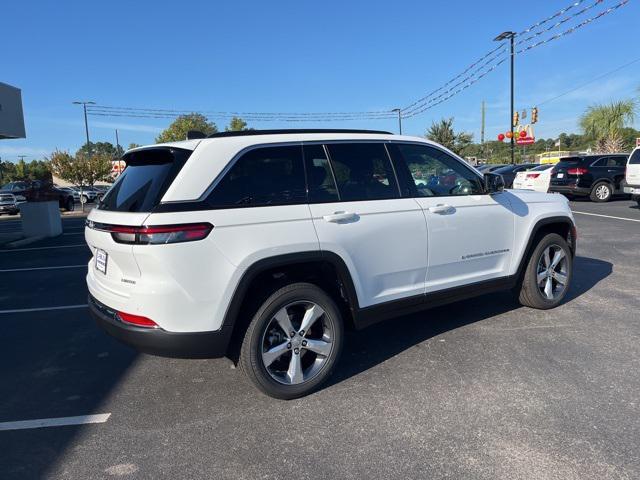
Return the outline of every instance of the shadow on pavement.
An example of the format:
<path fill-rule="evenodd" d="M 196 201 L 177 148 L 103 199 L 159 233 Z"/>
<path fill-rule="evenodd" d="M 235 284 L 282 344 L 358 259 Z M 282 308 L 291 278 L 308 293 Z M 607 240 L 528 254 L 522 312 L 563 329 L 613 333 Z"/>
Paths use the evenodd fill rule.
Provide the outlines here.
<path fill-rule="evenodd" d="M 457 328 L 493 317 L 522 307 L 510 292 L 500 292 L 428 310 L 415 314 L 388 320 L 372 326 L 361 331 L 348 333 L 342 359 L 325 388 L 330 385 L 336 384 L 369 369 L 406 350 L 428 339 Z M 612 273 L 612 264 L 598 259 L 577 256 L 574 261 L 574 271 L 572 284 L 564 303 L 566 303 L 586 293 L 601 281 Z"/>
<path fill-rule="evenodd" d="M 0 422 L 108 413 L 102 409 L 108 398 L 114 393 L 138 358 L 138 354 L 109 337 L 96 326 L 85 309 L 10 315 L 2 318 L 2 336 L 0 342 Z M 486 319 L 521 307 L 507 292 L 489 295 L 416 314 L 387 321 L 348 336 L 347 351 L 329 383 L 334 384 L 358 374 L 427 339 L 456 328 Z M 62 462 L 73 440 L 79 435 L 86 435 L 88 440 L 104 426 L 73 426 L 0 432 L 0 479 L 44 479 Z M 612 272 L 612 264 L 596 259 L 577 256 L 575 260 L 574 281 L 568 297 L 569 301 L 587 292 Z"/>
<path fill-rule="evenodd" d="M 27 420 L 105 413 L 101 407 L 126 375 L 138 356 L 136 352 L 119 344 L 97 328 L 86 309 L 76 309 L 51 312 L 3 315 L 0 344 L 0 422 Z M 64 456 L 73 439 L 85 431 L 85 426 L 72 426 L 6 431 L 0 431 L 0 479 L 44 479 Z M 88 428 L 104 428 L 103 424 Z"/>

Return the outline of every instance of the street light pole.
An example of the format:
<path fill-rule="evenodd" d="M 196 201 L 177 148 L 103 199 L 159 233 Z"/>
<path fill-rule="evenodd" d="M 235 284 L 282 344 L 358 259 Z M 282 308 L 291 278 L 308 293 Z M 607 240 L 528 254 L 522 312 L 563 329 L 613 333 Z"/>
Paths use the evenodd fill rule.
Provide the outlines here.
<path fill-rule="evenodd" d="M 87 113 L 86 106 L 89 105 L 93 105 L 96 103 L 92 101 L 75 101 L 71 103 L 78 105 L 82 105 L 83 106 L 85 127 L 86 139 L 87 148 L 89 148 L 89 133 L 88 126 Z"/>
<path fill-rule="evenodd" d="M 399 132 L 400 135 L 402 135 L 402 129 L 401 110 L 400 108 L 396 108 L 391 111 L 393 112 L 397 112 L 398 116 Z"/>
<path fill-rule="evenodd" d="M 493 41 L 503 41 L 510 38 L 510 116 L 510 128 L 511 136 L 510 140 L 511 148 L 511 163 L 515 164 L 515 149 L 514 126 L 513 122 L 514 120 L 514 60 L 515 56 L 514 43 L 514 39 L 517 33 L 510 31 L 505 31 L 496 37 Z"/>

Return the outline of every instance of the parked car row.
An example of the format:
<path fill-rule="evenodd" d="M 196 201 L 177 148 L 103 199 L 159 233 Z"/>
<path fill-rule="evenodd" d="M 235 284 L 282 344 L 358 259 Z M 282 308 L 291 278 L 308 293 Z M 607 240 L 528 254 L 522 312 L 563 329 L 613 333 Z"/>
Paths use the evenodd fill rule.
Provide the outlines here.
<path fill-rule="evenodd" d="M 16 215 L 19 211 L 19 203 L 27 201 L 44 201 L 51 200 L 58 201 L 61 209 L 68 211 L 73 211 L 75 207 L 75 202 L 86 203 L 97 203 L 107 191 L 110 185 L 87 187 L 61 187 L 53 183 L 41 180 L 34 181 L 16 181 L 8 183 L 0 187 L 0 214 L 7 213 Z"/>
<path fill-rule="evenodd" d="M 17 181 L 8 183 L 0 188 L 0 194 L 11 194 L 15 196 L 18 203 L 23 199 L 23 201 L 58 201 L 60 208 L 70 211 L 74 210 L 74 200 L 73 196 L 70 192 L 60 188 L 49 182 L 41 180 L 33 181 Z"/>
<path fill-rule="evenodd" d="M 636 148 L 631 155 L 619 153 L 579 155 L 562 158 L 557 164 L 543 164 L 485 165 L 478 168 L 483 173 L 491 172 L 502 175 L 506 188 L 529 189 L 544 192 L 554 192 L 563 194 L 569 198 L 578 197 L 588 197 L 595 202 L 607 202 L 617 195 L 631 195 L 633 200 L 638 202 L 640 207 L 640 148 Z"/>

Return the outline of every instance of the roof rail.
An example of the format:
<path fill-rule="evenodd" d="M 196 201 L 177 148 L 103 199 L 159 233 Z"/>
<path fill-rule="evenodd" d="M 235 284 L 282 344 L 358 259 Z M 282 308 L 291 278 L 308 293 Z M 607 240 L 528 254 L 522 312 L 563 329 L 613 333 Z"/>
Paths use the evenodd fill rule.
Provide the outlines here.
<path fill-rule="evenodd" d="M 253 130 L 233 131 L 213 133 L 207 136 L 207 138 L 215 138 L 241 136 L 264 135 L 287 134 L 298 134 L 319 133 L 323 134 L 334 133 L 367 134 L 379 134 L 392 135 L 392 133 L 387 131 L 354 129 L 275 129 L 271 130 Z"/>
<path fill-rule="evenodd" d="M 187 140 L 198 139 L 206 138 L 207 136 L 206 134 L 198 130 L 189 130 L 187 133 L 186 138 Z"/>

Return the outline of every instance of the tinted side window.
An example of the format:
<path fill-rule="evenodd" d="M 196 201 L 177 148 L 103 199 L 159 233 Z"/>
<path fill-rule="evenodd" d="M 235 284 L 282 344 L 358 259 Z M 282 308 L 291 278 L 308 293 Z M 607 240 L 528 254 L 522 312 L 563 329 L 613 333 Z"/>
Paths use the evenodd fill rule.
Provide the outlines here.
<path fill-rule="evenodd" d="M 301 146 L 286 146 L 282 147 L 264 147 L 251 150 L 241 156 L 216 186 L 208 200 L 212 207 L 244 207 L 306 203 L 306 192 L 304 170 Z"/>
<path fill-rule="evenodd" d="M 607 158 L 605 157 L 603 157 L 592 163 L 591 166 L 596 167 L 605 167 L 607 164 Z"/>
<path fill-rule="evenodd" d="M 617 157 L 609 157 L 607 162 L 607 166 L 616 167 L 621 167 L 626 166 L 626 164 L 627 158 L 619 156 Z"/>
<path fill-rule="evenodd" d="M 454 158 L 443 152 L 433 147 L 414 144 L 395 144 L 393 147 L 394 157 L 401 165 L 397 168 L 404 170 L 410 185 L 402 190 L 412 196 L 424 197 L 437 196 L 448 196 L 482 194 L 484 191 L 481 180 L 471 169 L 467 168 Z"/>
<path fill-rule="evenodd" d="M 630 158 L 628 163 L 631 164 L 640 164 L 640 148 L 636 148 Z"/>
<path fill-rule="evenodd" d="M 333 173 L 324 149 L 323 145 L 305 145 L 303 149 L 306 169 L 309 199 L 310 202 L 332 202 L 339 201 L 338 193 L 335 182 Z"/>
<path fill-rule="evenodd" d="M 384 145 L 380 143 L 339 143 L 327 145 L 341 201 L 353 201 L 398 198 L 399 193 L 393 170 Z"/>

